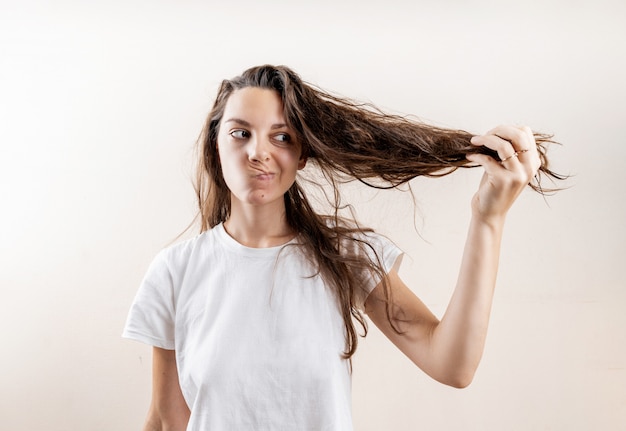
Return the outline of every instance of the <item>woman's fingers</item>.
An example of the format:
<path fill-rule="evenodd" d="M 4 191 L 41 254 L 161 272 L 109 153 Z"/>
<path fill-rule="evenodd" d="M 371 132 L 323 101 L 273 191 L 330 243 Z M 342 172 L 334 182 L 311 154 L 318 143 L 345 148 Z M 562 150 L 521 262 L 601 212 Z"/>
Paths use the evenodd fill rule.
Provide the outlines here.
<path fill-rule="evenodd" d="M 516 150 L 530 149 L 524 145 L 531 143 L 528 141 L 535 141 L 532 133 L 528 133 L 530 129 L 525 126 L 499 125 L 488 131 L 485 135 L 495 135 L 512 144 Z"/>
<path fill-rule="evenodd" d="M 467 159 L 484 167 L 485 174 L 474 200 L 473 207 L 484 216 L 495 216 L 499 217 L 505 214 L 540 166 L 540 161 L 533 133 L 528 127 L 504 126 L 499 126 L 482 135 L 473 137 L 471 141 L 473 145 L 486 147 L 497 152 L 499 159 L 483 154 L 469 154 Z"/>
<path fill-rule="evenodd" d="M 506 169 L 512 171 L 524 171 L 530 180 L 536 173 L 540 165 L 540 159 L 538 154 L 537 147 L 532 130 L 526 126 L 521 127 L 506 125 L 500 125 L 490 130 L 484 135 L 476 136 L 472 138 L 472 144 L 485 146 L 497 152 L 502 166 Z"/>
<path fill-rule="evenodd" d="M 474 145 L 486 147 L 497 152 L 499 159 L 502 164 L 507 163 L 506 167 L 512 168 L 516 165 L 509 163 L 517 161 L 515 159 L 519 154 L 511 142 L 498 135 L 492 134 L 487 134 L 479 136 L 475 136 L 471 139 L 471 143 Z"/>

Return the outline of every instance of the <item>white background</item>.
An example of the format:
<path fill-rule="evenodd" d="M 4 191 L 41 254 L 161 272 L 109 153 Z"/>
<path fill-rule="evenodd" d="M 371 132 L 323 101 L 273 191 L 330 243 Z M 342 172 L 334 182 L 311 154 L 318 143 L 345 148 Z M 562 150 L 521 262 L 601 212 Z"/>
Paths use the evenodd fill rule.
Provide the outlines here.
<path fill-rule="evenodd" d="M 150 348 L 119 338 L 126 313 L 150 259 L 187 227 L 196 212 L 192 185 L 194 144 L 220 81 L 259 63 L 289 64 L 307 80 L 334 92 L 374 103 L 387 110 L 414 114 L 429 122 L 479 133 L 499 123 L 528 124 L 536 130 L 552 133 L 565 145 L 551 149 L 555 169 L 573 175 L 568 189 L 546 200 L 529 190 L 520 197 L 508 220 L 491 326 L 484 358 L 473 385 L 458 391 L 431 381 L 373 329 L 357 353 L 353 382 L 355 430 L 621 430 L 626 426 L 626 283 L 623 276 L 626 259 L 625 195 L 626 6 L 620 1 L 535 1 L 517 2 L 461 1 L 318 1 L 302 4 L 291 1 L 56 1 L 42 2 L 1 0 L 0 5 L 0 359 L 0 428 L 33 431 L 98 430 L 138 430 L 144 420 L 150 396 Z M 361 219 L 390 236 L 408 253 L 400 273 L 422 299 L 441 316 L 454 284 L 469 216 L 469 202 L 481 175 L 479 171 L 462 171 L 440 180 L 415 179 L 416 208 L 407 194 L 349 189 Z"/>

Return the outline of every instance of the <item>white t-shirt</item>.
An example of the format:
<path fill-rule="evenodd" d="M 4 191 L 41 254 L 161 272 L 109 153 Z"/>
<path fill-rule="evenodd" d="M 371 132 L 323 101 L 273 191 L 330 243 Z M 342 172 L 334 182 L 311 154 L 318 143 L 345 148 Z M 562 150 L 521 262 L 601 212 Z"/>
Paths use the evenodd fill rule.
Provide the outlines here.
<path fill-rule="evenodd" d="M 192 414 L 187 429 L 192 431 L 227 430 L 289 430 L 352 430 L 350 363 L 341 356 L 346 346 L 344 323 L 334 296 L 304 257 L 295 239 L 285 246 L 266 248 L 249 248 L 240 244 L 227 234 L 222 224 L 194 238 L 164 249 L 154 259 L 138 291 L 127 320 L 122 336 L 166 349 L 175 349 L 181 390 Z M 384 237 L 372 234 L 366 238 L 377 250 L 387 272 L 400 260 L 401 251 Z M 374 288 L 379 280 L 369 280 L 364 296 Z"/>

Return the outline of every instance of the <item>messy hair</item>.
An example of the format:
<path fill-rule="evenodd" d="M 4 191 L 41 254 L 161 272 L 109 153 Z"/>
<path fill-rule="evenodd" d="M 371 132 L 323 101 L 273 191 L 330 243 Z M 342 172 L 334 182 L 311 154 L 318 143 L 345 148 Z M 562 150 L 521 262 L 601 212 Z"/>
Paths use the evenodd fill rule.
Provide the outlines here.
<path fill-rule="evenodd" d="M 356 221 L 340 217 L 340 183 L 346 180 L 358 180 L 371 187 L 382 188 L 395 188 L 419 176 L 435 177 L 449 174 L 460 167 L 476 167 L 465 156 L 471 153 L 486 153 L 497 159 L 497 154 L 488 148 L 471 145 L 469 132 L 435 127 L 403 116 L 387 114 L 371 106 L 333 95 L 303 81 L 294 71 L 284 66 L 263 65 L 248 69 L 242 75 L 222 82 L 198 142 L 200 155 L 196 181 L 201 231 L 205 231 L 227 220 L 231 212 L 230 192 L 224 180 L 217 150 L 217 141 L 220 125 L 228 98 L 238 89 L 253 87 L 274 90 L 281 97 L 286 124 L 295 133 L 304 157 L 316 167 L 330 186 L 334 210 L 325 215 L 317 214 L 297 179 L 284 196 L 287 223 L 299 235 L 306 255 L 337 298 L 344 323 L 346 338 L 345 357 L 350 358 L 356 351 L 358 336 L 354 321 L 358 322 L 365 335 L 367 327 L 357 299 L 363 295 L 363 274 L 368 274 L 381 281 L 387 306 L 387 318 L 395 329 L 391 316 L 390 293 L 381 259 L 366 239 L 371 230 L 360 226 Z M 541 165 L 539 173 L 529 185 L 536 191 L 543 192 L 540 181 L 541 175 L 559 179 L 563 178 L 548 168 L 546 152 L 552 136 L 535 134 Z"/>

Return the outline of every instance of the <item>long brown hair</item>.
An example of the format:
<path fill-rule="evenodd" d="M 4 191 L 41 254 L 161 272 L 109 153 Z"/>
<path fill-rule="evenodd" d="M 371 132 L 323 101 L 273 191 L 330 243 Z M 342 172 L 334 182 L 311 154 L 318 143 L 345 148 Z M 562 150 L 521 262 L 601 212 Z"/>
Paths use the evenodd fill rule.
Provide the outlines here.
<path fill-rule="evenodd" d="M 235 90 L 247 87 L 259 87 L 276 91 L 282 99 L 285 120 L 301 145 L 303 155 L 317 167 L 332 188 L 334 212 L 330 215 L 317 214 L 297 180 L 284 196 L 287 222 L 300 236 L 306 253 L 337 298 L 345 326 L 346 340 L 345 358 L 350 358 L 356 350 L 358 339 L 353 319 L 367 332 L 367 327 L 356 298 L 362 293 L 363 274 L 369 274 L 381 280 L 387 304 L 387 317 L 394 328 L 390 311 L 389 290 L 385 280 L 385 271 L 379 257 L 363 235 L 372 230 L 358 226 L 357 220 L 347 220 L 339 216 L 340 206 L 339 182 L 356 179 L 372 187 L 383 188 L 397 187 L 419 176 L 445 176 L 460 167 L 474 167 L 465 157 L 469 153 L 483 152 L 498 158 L 491 150 L 470 145 L 471 134 L 461 130 L 451 130 L 430 126 L 408 118 L 384 113 L 372 106 L 332 95 L 304 82 L 295 72 L 284 66 L 264 65 L 248 69 L 241 76 L 222 81 L 214 104 L 198 141 L 200 154 L 196 185 L 202 232 L 227 220 L 230 214 L 230 192 L 224 181 L 217 151 L 217 136 L 227 100 Z M 564 178 L 549 169 L 546 149 L 551 136 L 535 134 L 541 161 L 540 174 L 557 179 Z M 541 193 L 540 175 L 529 185 Z"/>

